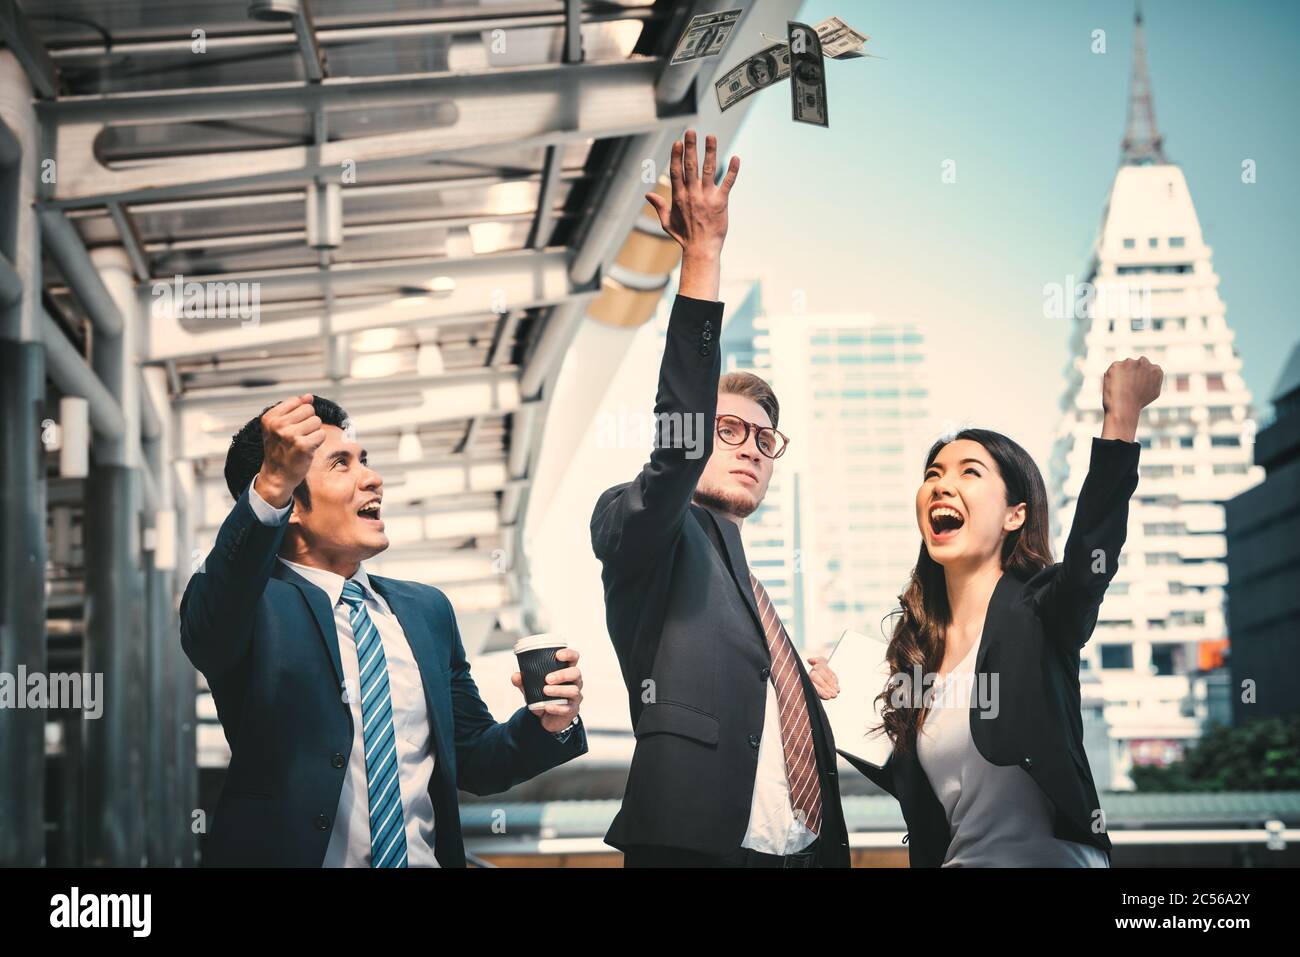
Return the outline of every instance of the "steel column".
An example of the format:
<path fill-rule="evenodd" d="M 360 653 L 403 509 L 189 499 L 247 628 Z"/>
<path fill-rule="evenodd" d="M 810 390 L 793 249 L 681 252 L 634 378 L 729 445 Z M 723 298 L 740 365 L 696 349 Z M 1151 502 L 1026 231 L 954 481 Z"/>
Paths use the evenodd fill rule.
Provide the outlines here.
<path fill-rule="evenodd" d="M 5 284 L 7 301 L 0 308 L 0 491 L 0 672 L 13 682 L 13 692 L 26 698 L 27 688 L 18 682 L 20 672 L 45 676 L 48 666 L 45 629 L 46 487 L 41 424 L 45 416 L 45 361 L 36 323 L 41 281 L 37 228 L 32 206 L 35 195 L 38 127 L 31 105 L 32 87 L 13 53 L 0 49 L 0 255 L 15 268 Z M 0 865 L 41 866 L 45 861 L 44 803 L 45 793 L 45 708 L 14 707 L 14 701 L 0 709 Z M 13 16 L 12 5 L 6 5 L 7 16 Z"/>

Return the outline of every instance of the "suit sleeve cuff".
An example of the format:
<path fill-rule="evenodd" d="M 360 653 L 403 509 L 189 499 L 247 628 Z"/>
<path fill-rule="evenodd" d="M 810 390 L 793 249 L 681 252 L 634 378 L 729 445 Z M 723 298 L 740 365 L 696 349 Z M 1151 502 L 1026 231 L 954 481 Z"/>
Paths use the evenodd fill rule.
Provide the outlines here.
<path fill-rule="evenodd" d="M 283 525 L 292 507 L 292 499 L 285 506 L 277 508 L 267 503 L 257 492 L 254 481 L 249 483 L 248 492 L 248 498 L 250 507 L 261 524 L 269 526 Z"/>
<path fill-rule="evenodd" d="M 724 305 L 720 300 L 702 299 L 685 295 L 680 293 L 676 293 L 677 298 L 693 304 L 697 303 L 702 305 L 711 307 L 715 306 L 720 308 Z"/>
<path fill-rule="evenodd" d="M 545 767 L 549 768 L 586 752 L 586 738 L 584 724 L 580 719 L 565 741 L 561 742 L 555 733 L 546 730 L 536 714 L 524 707 L 518 710 L 525 716 L 523 724 L 525 739 L 538 755 L 544 756 Z"/>
<path fill-rule="evenodd" d="M 669 319 L 668 338 L 707 359 L 715 358 L 718 352 L 717 348 L 725 304 L 719 301 L 697 299 L 677 294 Z"/>
<path fill-rule="evenodd" d="M 722 301 L 700 299 L 683 295 L 678 293 L 675 298 L 673 309 L 669 316 L 683 314 L 698 321 L 705 319 L 711 320 L 715 327 L 719 324 L 726 305 Z"/>
<path fill-rule="evenodd" d="M 1131 442 L 1118 438 L 1106 439 L 1099 436 L 1093 436 L 1090 457 L 1093 462 L 1103 460 L 1113 463 L 1122 463 L 1129 462 L 1136 463 L 1141 449 L 1140 443 L 1136 441 Z"/>

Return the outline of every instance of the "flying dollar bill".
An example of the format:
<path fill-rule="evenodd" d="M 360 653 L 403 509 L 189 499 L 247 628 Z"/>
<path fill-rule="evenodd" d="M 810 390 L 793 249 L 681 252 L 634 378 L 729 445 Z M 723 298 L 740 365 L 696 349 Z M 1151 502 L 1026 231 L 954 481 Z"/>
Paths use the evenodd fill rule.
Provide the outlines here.
<path fill-rule="evenodd" d="M 714 84 L 720 110 L 724 111 L 757 91 L 789 77 L 791 58 L 788 44 L 783 41 L 762 49 L 729 71 Z"/>
<path fill-rule="evenodd" d="M 840 17 L 832 16 L 822 21 L 814 28 L 822 45 L 823 56 L 839 59 L 848 59 L 869 55 L 862 52 L 862 48 L 870 37 L 858 32 L 848 25 Z M 774 42 L 785 43 L 783 39 L 760 32 L 762 38 Z"/>
<path fill-rule="evenodd" d="M 862 49 L 869 37 L 859 33 L 838 17 L 832 16 L 821 22 L 815 27 L 822 49 L 823 56 L 834 58 L 845 58 L 860 55 Z"/>
<path fill-rule="evenodd" d="M 828 127 L 827 91 L 825 79 L 825 69 L 820 40 L 812 27 L 795 21 L 788 21 L 788 41 L 791 60 L 791 75 L 792 117 L 794 121 Z"/>
<path fill-rule="evenodd" d="M 737 9 L 713 13 L 701 14 L 692 17 L 679 41 L 670 61 L 671 65 L 716 55 L 721 51 L 743 11 Z"/>

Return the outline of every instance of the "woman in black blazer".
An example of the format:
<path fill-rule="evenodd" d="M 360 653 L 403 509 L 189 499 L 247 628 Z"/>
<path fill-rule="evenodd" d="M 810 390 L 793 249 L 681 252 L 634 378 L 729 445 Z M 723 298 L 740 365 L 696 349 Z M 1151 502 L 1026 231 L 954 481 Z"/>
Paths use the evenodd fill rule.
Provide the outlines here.
<path fill-rule="evenodd" d="M 887 653 L 893 677 L 881 696 L 883 727 L 894 747 L 883 769 L 844 756 L 900 802 L 907 825 L 911 866 L 1109 866 L 1110 842 L 1083 746 L 1078 652 L 1092 634 L 1105 590 L 1117 568 L 1126 533 L 1129 498 L 1136 486 L 1139 447 L 1134 440 L 1140 411 L 1159 396 L 1163 372 L 1143 357 L 1112 363 L 1102 379 L 1103 430 L 1092 442 L 1090 469 L 1081 489 L 1062 563 L 1052 563 L 1045 488 L 1039 469 L 1019 445 L 997 432 L 969 428 L 932 446 L 915 502 L 922 543 Z M 836 677 L 819 658 L 810 675 L 824 698 L 839 692 Z"/>

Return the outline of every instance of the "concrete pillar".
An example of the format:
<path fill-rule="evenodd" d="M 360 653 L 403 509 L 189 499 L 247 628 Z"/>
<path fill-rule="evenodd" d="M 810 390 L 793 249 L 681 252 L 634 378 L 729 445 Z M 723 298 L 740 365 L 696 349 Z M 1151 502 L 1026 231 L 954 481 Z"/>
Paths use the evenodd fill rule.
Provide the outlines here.
<path fill-rule="evenodd" d="M 0 865 L 44 866 L 45 860 L 44 807 L 45 783 L 45 708 L 27 708 L 25 675 L 44 675 L 47 671 L 45 620 L 45 528 L 46 488 L 40 424 L 44 416 L 44 352 L 38 343 L 0 339 L 0 488 L 0 670 L 13 693 L 23 697 L 23 708 L 8 700 L 0 710 Z"/>
<path fill-rule="evenodd" d="M 179 833 L 180 843 L 179 850 L 181 866 L 192 866 L 198 863 L 198 835 L 193 831 L 192 816 L 199 807 L 199 786 L 197 762 L 197 717 L 196 712 L 197 674 L 181 647 L 179 637 L 179 621 L 177 616 L 173 657 L 178 735 L 175 743 L 178 774 L 177 793 L 185 818 L 184 829 Z M 173 464 L 174 486 L 174 504 L 177 510 L 177 547 L 178 565 L 174 574 L 176 592 L 182 593 L 192 571 L 196 522 L 201 509 L 201 495 L 195 489 L 191 463 Z M 192 479 L 187 485 L 180 480 L 182 471 Z M 179 414 L 171 413 L 173 426 L 180 422 Z"/>
<path fill-rule="evenodd" d="M 147 847 L 150 866 L 176 867 L 186 865 L 185 848 L 189 834 L 190 806 L 185 803 L 184 782 L 194 769 L 194 752 L 183 753 L 182 689 L 188 690 L 190 713 L 194 706 L 194 675 L 180 643 L 176 598 L 177 565 L 179 560 L 173 456 L 174 418 L 169 409 L 167 379 L 163 368 L 149 367 L 142 370 L 145 408 L 153 410 L 153 436 L 146 438 L 144 452 L 158 489 L 157 511 L 153 516 L 153 544 L 149 552 L 148 589 L 149 647 L 148 675 L 150 713 L 148 723 L 149 767 L 149 829 Z"/>
<path fill-rule="evenodd" d="M 102 717 L 86 721 L 84 741 L 86 810 L 85 827 L 86 864 L 134 867 L 146 862 L 147 668 L 146 588 L 141 546 L 140 397 L 135 345 L 141 321 L 129 261 L 122 249 L 106 248 L 93 251 L 91 259 L 124 318 L 121 336 L 96 338 L 92 364 L 98 377 L 118 402 L 126 424 L 121 437 L 96 437 L 92 450 L 93 465 L 86 486 L 84 526 L 86 565 L 86 671 L 103 674 L 104 704 Z"/>
<path fill-rule="evenodd" d="M 16 684 L 20 673 L 45 675 L 47 668 L 45 621 L 45 529 L 46 487 L 41 439 L 45 391 L 45 361 L 36 320 L 40 306 L 40 245 L 33 205 L 38 171 L 38 125 L 31 105 L 32 91 L 27 75 L 9 50 L 0 50 L 0 133 L 6 145 L 0 163 L 0 252 L 13 267 L 23 287 L 15 300 L 8 294 L 0 312 L 0 487 L 0 671 Z M 42 866 L 45 862 L 44 804 L 45 800 L 44 709 L 5 707 L 0 710 L 0 866 Z M 26 688 L 18 685 L 12 691 L 25 696 Z"/>

